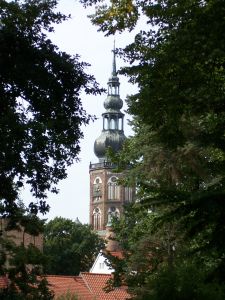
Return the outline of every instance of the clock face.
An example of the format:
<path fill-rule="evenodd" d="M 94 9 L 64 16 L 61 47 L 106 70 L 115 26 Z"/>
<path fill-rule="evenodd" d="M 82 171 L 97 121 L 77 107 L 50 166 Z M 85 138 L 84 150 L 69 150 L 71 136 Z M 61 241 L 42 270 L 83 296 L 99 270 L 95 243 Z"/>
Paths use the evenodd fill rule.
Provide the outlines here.
<path fill-rule="evenodd" d="M 110 208 L 111 212 L 115 212 L 116 210 L 116 208 L 114 207 L 112 207 Z"/>
<path fill-rule="evenodd" d="M 117 180 L 117 178 L 116 177 L 112 177 L 111 180 L 112 182 L 116 182 Z"/>

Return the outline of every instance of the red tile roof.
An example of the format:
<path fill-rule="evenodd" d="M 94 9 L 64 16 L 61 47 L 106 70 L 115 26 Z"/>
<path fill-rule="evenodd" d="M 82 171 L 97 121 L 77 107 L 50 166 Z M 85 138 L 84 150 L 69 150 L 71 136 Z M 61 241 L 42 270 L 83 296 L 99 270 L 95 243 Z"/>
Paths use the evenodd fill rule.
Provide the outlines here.
<path fill-rule="evenodd" d="M 81 277 L 77 276 L 71 276 L 51 275 L 46 275 L 45 277 L 50 285 L 49 287 L 54 293 L 56 298 L 57 297 L 61 295 L 65 295 L 68 293 L 77 295 L 79 300 L 84 299 L 89 300 L 93 300 L 93 296 L 87 287 L 84 283 Z"/>
<path fill-rule="evenodd" d="M 68 293 L 77 295 L 79 300 L 124 300 L 130 298 L 125 288 L 121 287 L 122 288 L 116 288 L 108 293 L 103 290 L 106 285 L 108 280 L 113 277 L 109 274 L 99 274 L 87 273 L 83 272 L 78 276 L 61 276 L 47 275 L 46 278 L 50 285 L 50 289 L 55 293 L 55 297 Z"/>
<path fill-rule="evenodd" d="M 116 288 L 108 293 L 103 290 L 106 286 L 107 285 L 107 281 L 113 277 L 109 274 L 105 274 L 87 273 L 84 272 L 80 274 L 86 284 L 87 285 L 98 300 L 113 300 L 118 299 L 122 300 L 129 299 L 130 297 L 125 288 L 121 287 L 120 288 Z"/>
<path fill-rule="evenodd" d="M 71 295 L 77 295 L 79 300 L 123 300 L 131 298 L 124 287 L 116 288 L 108 293 L 103 290 L 106 286 L 108 280 L 112 278 L 112 274 L 98 274 L 82 272 L 79 276 L 72 276 L 50 275 L 45 276 L 50 286 L 49 287 L 54 293 L 56 298 L 61 295 L 65 295 L 68 293 Z M 0 289 L 6 288 L 8 285 L 8 279 L 4 276 L 0 276 Z"/>

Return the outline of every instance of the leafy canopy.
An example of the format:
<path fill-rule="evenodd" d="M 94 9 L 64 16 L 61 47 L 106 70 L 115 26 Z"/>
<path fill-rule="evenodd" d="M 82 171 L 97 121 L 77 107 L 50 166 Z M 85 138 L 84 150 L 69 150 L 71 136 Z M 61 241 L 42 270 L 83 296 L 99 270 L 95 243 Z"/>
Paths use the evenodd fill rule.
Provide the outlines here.
<path fill-rule="evenodd" d="M 34 0 L 16 1 L 8 1 L 0 0 L 0 91 L 1 96 L 0 105 L 0 185 L 1 215 L 8 215 L 13 214 L 16 206 L 15 200 L 21 187 L 28 184 L 34 197 L 42 199 L 38 205 L 31 203 L 30 208 L 33 213 L 39 211 L 44 212 L 49 208 L 43 200 L 46 196 L 46 191 L 57 192 L 56 185 L 58 181 L 66 177 L 66 167 L 76 161 L 80 149 L 79 141 L 83 136 L 80 128 L 82 124 L 86 124 L 93 118 L 84 111 L 80 97 L 81 90 L 92 94 L 100 93 L 100 89 L 92 76 L 85 73 L 85 69 L 89 64 L 79 61 L 79 55 L 72 56 L 60 51 L 57 46 L 52 43 L 48 37 L 48 32 L 54 31 L 54 24 L 60 23 L 69 18 L 56 10 L 57 0 L 38 1 Z"/>
<path fill-rule="evenodd" d="M 78 275 L 82 271 L 88 271 L 92 265 L 96 256 L 103 247 L 103 242 L 99 238 L 96 233 L 94 233 L 88 225 L 82 225 L 79 221 L 75 222 L 69 219 L 57 217 L 45 224 L 44 235 L 44 253 L 48 258 L 45 268 L 45 274 L 62 275 Z"/>
<path fill-rule="evenodd" d="M 140 291 L 143 285 L 148 292 L 149 299 L 163 299 L 158 292 L 154 296 L 153 285 L 165 284 L 169 274 L 179 274 L 186 269 L 192 270 L 193 262 L 200 270 L 198 287 L 200 292 L 188 297 L 198 299 L 206 297 L 202 290 L 209 290 L 215 283 L 211 296 L 212 300 L 219 285 L 222 291 L 217 294 L 224 298 L 224 258 L 225 210 L 224 206 L 225 184 L 225 140 L 224 136 L 225 120 L 225 95 L 224 91 L 225 81 L 225 40 L 223 32 L 225 25 L 225 11 L 224 0 L 170 0 L 146 1 L 140 0 L 104 1 L 81 0 L 85 5 L 100 4 L 91 20 L 107 35 L 126 29 L 132 30 L 143 14 L 147 21 L 144 28 L 136 36 L 133 43 L 118 51 L 130 65 L 124 67 L 120 72 L 130 77 L 131 82 L 138 84 L 139 90 L 136 95 L 128 96 L 128 111 L 133 118 L 134 137 L 127 140 L 123 152 L 118 157 L 118 164 L 122 167 L 129 163 L 131 167 L 128 174 L 133 182 L 137 184 L 138 195 L 142 209 L 154 209 L 157 215 L 154 222 L 150 224 L 143 235 L 136 241 L 130 222 L 125 219 L 124 226 L 133 244 L 128 248 L 128 253 L 146 242 L 148 246 L 143 247 L 142 257 L 146 258 L 144 269 L 137 271 L 136 277 L 142 276 L 139 287 L 134 280 L 130 285 L 136 293 L 137 299 L 146 299 Z M 168 260 L 159 261 L 157 269 L 147 269 L 148 259 L 155 252 L 151 250 L 152 241 L 148 239 L 148 234 L 164 239 L 165 235 L 161 230 L 166 226 L 170 227 L 175 226 L 178 246 L 177 253 L 173 266 L 176 270 L 172 273 Z M 166 294 L 165 299 L 184 299 L 171 290 L 171 295 Z M 182 272 L 183 283 L 180 285 L 185 289 L 185 277 Z M 129 267 L 133 266 L 129 260 L 125 260 Z M 176 284 L 177 289 L 180 283 L 177 279 Z M 168 262 L 166 268 L 164 261 Z M 143 216 L 143 222 L 147 219 Z M 127 273 L 125 268 L 125 278 Z"/>
<path fill-rule="evenodd" d="M 81 62 L 78 55 L 71 56 L 59 50 L 48 37 L 48 33 L 54 31 L 54 25 L 62 22 L 70 18 L 57 11 L 57 0 L 0 0 L 0 133 L 0 217 L 10 221 L 6 230 L 23 228 L 23 234 L 28 233 L 35 237 L 43 230 L 43 222 L 36 217 L 38 212 L 45 213 L 50 209 L 45 200 L 48 191 L 56 193 L 59 180 L 66 178 L 66 168 L 78 159 L 78 154 L 80 150 L 79 141 L 83 136 L 80 125 L 86 125 L 95 118 L 84 112 L 80 96 L 82 91 L 88 94 L 97 94 L 101 92 L 93 76 L 86 74 L 87 63 Z M 2 236 L 1 241 L 1 274 L 8 274 L 10 281 L 10 286 L 5 290 L 1 291 L 1 296 L 5 299 L 53 299 L 47 288 L 47 283 L 36 275 L 43 275 L 41 267 L 44 263 L 44 258 L 39 251 L 32 246 L 26 247 L 22 244 L 18 246 L 13 245 Z M 37 200 L 30 203 L 28 209 L 21 208 L 18 198 L 20 191 L 25 185 L 29 186 L 33 196 Z M 11 261 L 11 268 L 6 268 L 9 257 Z"/>

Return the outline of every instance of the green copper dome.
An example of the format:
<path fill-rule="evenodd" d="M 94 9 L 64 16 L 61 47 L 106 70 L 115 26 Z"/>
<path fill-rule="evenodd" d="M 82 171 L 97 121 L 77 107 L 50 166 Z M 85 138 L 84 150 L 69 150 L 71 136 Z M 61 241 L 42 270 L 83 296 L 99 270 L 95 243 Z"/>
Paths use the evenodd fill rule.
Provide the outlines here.
<path fill-rule="evenodd" d="M 123 106 L 123 101 L 116 95 L 108 95 L 105 101 L 104 102 L 104 108 L 108 111 L 113 110 L 117 111 L 121 109 Z"/>
<path fill-rule="evenodd" d="M 113 132 L 107 131 L 103 131 L 101 135 L 96 139 L 94 146 L 94 150 L 95 154 L 99 159 L 101 161 L 107 160 L 106 159 L 106 152 L 108 148 L 112 148 L 114 150 L 113 151 L 117 152 L 121 149 L 125 139 L 126 139 L 125 135 L 122 133 L 121 133 L 114 131 Z"/>

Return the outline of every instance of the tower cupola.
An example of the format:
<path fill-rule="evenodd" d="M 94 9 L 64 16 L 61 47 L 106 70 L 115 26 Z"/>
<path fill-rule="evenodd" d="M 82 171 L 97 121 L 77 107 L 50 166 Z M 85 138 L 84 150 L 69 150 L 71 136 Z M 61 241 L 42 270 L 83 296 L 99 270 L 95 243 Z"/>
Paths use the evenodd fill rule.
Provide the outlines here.
<path fill-rule="evenodd" d="M 120 150 L 125 139 L 124 130 L 124 114 L 120 110 L 123 106 L 123 101 L 121 100 L 119 90 L 120 84 L 116 69 L 116 63 L 115 46 L 114 44 L 113 56 L 112 71 L 111 76 L 108 81 L 108 90 L 107 97 L 104 102 L 104 107 L 106 111 L 102 114 L 103 124 L 103 128 L 101 134 L 95 141 L 94 146 L 94 150 L 95 154 L 99 159 L 100 162 L 107 161 L 106 154 L 108 148 L 112 148 L 112 150 L 116 152 Z"/>

